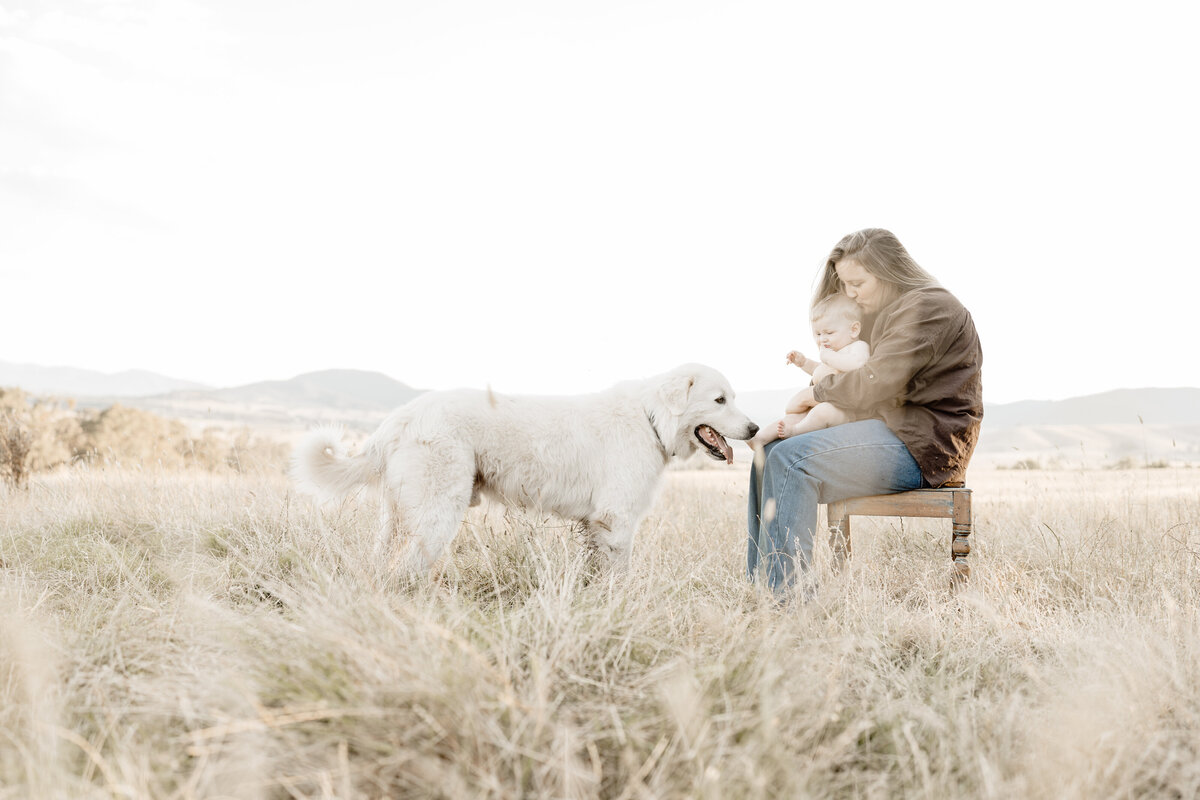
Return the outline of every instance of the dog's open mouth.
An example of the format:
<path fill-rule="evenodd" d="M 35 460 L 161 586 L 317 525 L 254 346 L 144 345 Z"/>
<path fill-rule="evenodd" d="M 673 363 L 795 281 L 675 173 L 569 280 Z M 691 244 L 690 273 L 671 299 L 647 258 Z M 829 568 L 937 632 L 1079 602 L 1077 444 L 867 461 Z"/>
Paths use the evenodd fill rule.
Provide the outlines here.
<path fill-rule="evenodd" d="M 694 432 L 695 436 L 706 448 L 711 457 L 717 460 L 723 460 L 730 464 L 734 463 L 732 449 L 723 436 L 708 425 L 699 425 Z"/>

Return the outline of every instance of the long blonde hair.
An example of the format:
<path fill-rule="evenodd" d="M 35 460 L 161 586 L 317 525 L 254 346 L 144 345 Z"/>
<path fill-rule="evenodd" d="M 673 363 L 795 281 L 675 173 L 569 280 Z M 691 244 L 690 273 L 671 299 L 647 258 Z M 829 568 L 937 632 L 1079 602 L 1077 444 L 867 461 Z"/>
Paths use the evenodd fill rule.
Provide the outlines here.
<path fill-rule="evenodd" d="M 847 235 L 841 239 L 828 256 L 814 297 L 814 303 L 841 291 L 842 287 L 836 271 L 837 264 L 844 259 L 852 259 L 887 286 L 892 299 L 913 288 L 939 285 L 936 279 L 919 265 L 910 255 L 894 234 L 887 230 L 878 228 L 868 228 Z"/>

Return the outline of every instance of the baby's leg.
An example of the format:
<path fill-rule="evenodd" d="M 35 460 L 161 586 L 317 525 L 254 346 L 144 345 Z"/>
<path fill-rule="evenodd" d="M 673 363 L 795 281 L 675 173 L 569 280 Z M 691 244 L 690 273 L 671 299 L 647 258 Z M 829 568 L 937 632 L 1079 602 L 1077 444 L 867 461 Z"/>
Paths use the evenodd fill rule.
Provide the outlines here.
<path fill-rule="evenodd" d="M 757 434 L 751 439 L 746 442 L 753 450 L 757 450 L 761 448 L 766 444 L 771 442 L 779 438 L 778 433 L 780 423 L 776 424 L 762 426 Z"/>
<path fill-rule="evenodd" d="M 785 414 L 792 415 L 805 413 L 812 407 L 812 403 L 807 398 L 808 390 L 804 389 L 797 393 L 789 400 L 785 406 Z"/>
<path fill-rule="evenodd" d="M 801 413 L 789 413 L 784 416 L 772 430 L 776 438 L 786 438 L 794 434 L 790 433 L 791 429 L 802 424 L 809 412 L 803 412 Z"/>
<path fill-rule="evenodd" d="M 781 421 L 779 433 L 779 438 L 785 438 L 842 424 L 853 420 L 849 414 L 827 402 L 823 402 L 816 405 L 805 415 L 801 419 L 786 426 Z"/>

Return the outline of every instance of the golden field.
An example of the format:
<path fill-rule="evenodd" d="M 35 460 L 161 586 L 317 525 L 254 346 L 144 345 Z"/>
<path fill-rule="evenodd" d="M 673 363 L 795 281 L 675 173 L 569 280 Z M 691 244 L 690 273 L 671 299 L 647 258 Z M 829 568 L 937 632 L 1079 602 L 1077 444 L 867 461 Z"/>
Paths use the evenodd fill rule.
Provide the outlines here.
<path fill-rule="evenodd" d="M 1073 471 L 972 471 L 976 522 L 969 588 L 949 593 L 948 520 L 855 520 L 854 560 L 836 575 L 818 550 L 821 586 L 814 601 L 780 606 L 744 581 L 745 470 L 668 471 L 658 503 L 643 525 L 629 576 L 614 580 L 595 566 L 568 525 L 496 508 L 474 512 L 434 577 L 418 586 L 381 585 L 368 558 L 376 513 L 370 498 L 323 510 L 294 494 L 283 475 L 101 471 L 35 476 L 27 490 L 0 487 L 0 798 L 987 797 L 991 798 L 1200 797 L 1200 469 Z"/>

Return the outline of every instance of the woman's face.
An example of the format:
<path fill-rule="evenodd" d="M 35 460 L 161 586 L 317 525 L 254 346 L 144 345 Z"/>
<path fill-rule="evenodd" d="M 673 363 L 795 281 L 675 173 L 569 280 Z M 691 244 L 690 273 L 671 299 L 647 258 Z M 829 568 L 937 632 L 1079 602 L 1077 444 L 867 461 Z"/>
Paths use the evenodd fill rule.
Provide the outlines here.
<path fill-rule="evenodd" d="M 855 301 L 865 313 L 876 313 L 886 302 L 888 293 L 887 286 L 853 259 L 844 259 L 836 265 L 836 273 L 846 295 Z"/>

